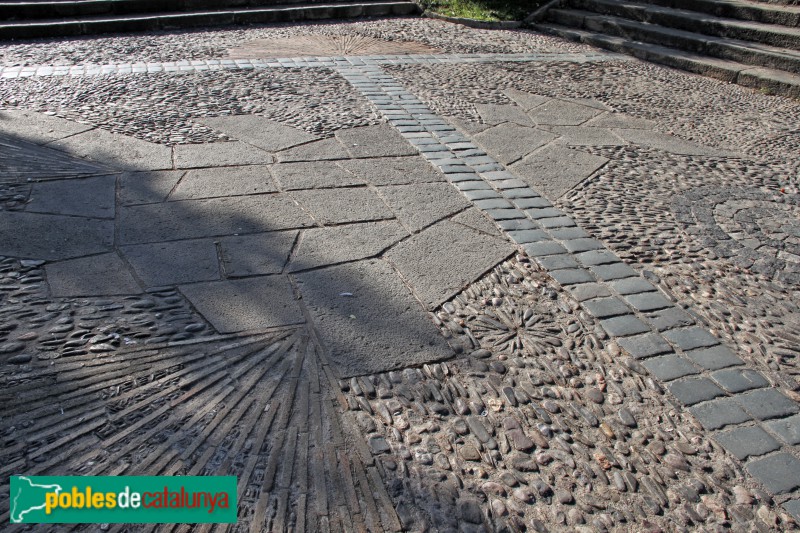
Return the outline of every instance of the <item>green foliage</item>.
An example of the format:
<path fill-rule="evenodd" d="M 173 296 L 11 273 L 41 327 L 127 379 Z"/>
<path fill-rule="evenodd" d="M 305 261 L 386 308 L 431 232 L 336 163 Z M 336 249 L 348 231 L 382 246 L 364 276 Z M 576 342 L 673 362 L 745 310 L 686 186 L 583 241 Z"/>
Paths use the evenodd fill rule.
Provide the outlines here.
<path fill-rule="evenodd" d="M 546 0 L 421 0 L 420 3 L 425 9 L 442 15 L 486 21 L 522 20 L 542 4 Z"/>

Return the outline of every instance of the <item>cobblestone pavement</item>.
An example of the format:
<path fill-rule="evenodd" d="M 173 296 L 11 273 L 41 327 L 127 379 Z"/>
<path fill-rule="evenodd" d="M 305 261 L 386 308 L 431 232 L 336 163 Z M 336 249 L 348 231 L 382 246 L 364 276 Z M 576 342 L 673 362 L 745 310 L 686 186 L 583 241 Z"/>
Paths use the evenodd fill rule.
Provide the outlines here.
<path fill-rule="evenodd" d="M 239 524 L 215 530 L 256 531 L 789 531 L 800 521 L 800 220 L 798 103 L 604 53 L 526 31 L 484 31 L 420 19 L 394 20 L 9 44 L 0 49 L 0 364 L 3 474 L 233 474 L 239 479 Z M 159 530 L 212 529 L 163 526 Z"/>

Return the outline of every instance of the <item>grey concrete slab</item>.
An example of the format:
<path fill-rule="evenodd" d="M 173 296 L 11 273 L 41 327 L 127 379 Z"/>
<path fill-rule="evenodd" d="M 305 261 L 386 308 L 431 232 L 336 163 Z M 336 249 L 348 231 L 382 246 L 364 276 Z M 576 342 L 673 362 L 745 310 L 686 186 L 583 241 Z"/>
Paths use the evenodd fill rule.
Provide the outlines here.
<path fill-rule="evenodd" d="M 192 144 L 178 145 L 174 147 L 175 168 L 181 169 L 262 164 L 272 163 L 274 159 L 269 153 L 245 143 L 237 141 L 199 144 Z"/>
<path fill-rule="evenodd" d="M 524 110 L 527 111 L 536 107 L 549 101 L 549 97 L 539 95 L 521 91 L 516 89 L 507 89 L 502 92 Z"/>
<path fill-rule="evenodd" d="M 274 275 L 249 278 L 237 280 L 228 280 L 193 284 L 180 287 L 181 292 L 189 299 L 197 311 L 203 315 L 220 333 L 231 333 L 304 323 L 304 319 L 293 293 L 291 285 L 287 277 L 283 275 Z"/>
<path fill-rule="evenodd" d="M 344 170 L 333 161 L 317 161 L 313 162 L 281 163 L 272 166 L 272 174 L 284 190 L 290 190 L 341 187 L 367 184 L 365 180 Z"/>
<path fill-rule="evenodd" d="M 603 111 L 597 109 L 580 103 L 556 99 L 553 99 L 532 110 L 529 114 L 533 121 L 537 124 L 542 125 L 565 126 L 577 126 L 602 113 Z"/>
<path fill-rule="evenodd" d="M 13 257 L 49 260 L 67 259 L 110 251 L 114 241 L 114 224 L 112 220 L 82 218 L 78 217 L 32 213 L 0 211 L 0 255 Z"/>
<path fill-rule="evenodd" d="M 401 136 L 395 129 L 388 125 L 380 125 L 338 130 L 335 135 L 353 157 L 378 157 L 412 155 L 416 155 L 418 151 Z"/>
<path fill-rule="evenodd" d="M 625 300 L 634 307 L 637 311 L 644 312 L 648 312 L 666 308 L 673 307 L 673 303 L 657 292 L 651 293 L 643 293 L 628 295 L 625 296 Z"/>
<path fill-rule="evenodd" d="M 237 115 L 233 116 L 201 118 L 199 122 L 219 131 L 224 132 L 234 138 L 270 152 L 277 152 L 301 144 L 316 140 L 320 138 L 297 128 L 284 125 L 261 116 L 253 115 Z"/>
<path fill-rule="evenodd" d="M 444 180 L 442 174 L 438 172 L 426 161 L 419 157 L 388 157 L 386 158 L 354 159 L 342 161 L 339 163 L 343 168 L 362 179 L 376 186 L 387 185 L 401 185 L 413 183 L 424 183 L 439 182 Z"/>
<path fill-rule="evenodd" d="M 522 158 L 533 151 L 556 139 L 557 135 L 536 128 L 526 127 L 511 123 L 505 123 L 491 128 L 475 135 L 474 139 L 490 154 L 501 163 L 507 165 Z"/>
<path fill-rule="evenodd" d="M 323 344 L 329 352 L 329 357 L 340 377 L 380 372 L 450 358 L 453 353 L 426 313 L 391 267 L 382 260 L 367 260 L 307 272 L 297 275 L 298 286 Z"/>
<path fill-rule="evenodd" d="M 534 188 L 552 200 L 556 199 L 591 175 L 609 161 L 605 158 L 570 149 L 564 146 L 551 144 L 529 155 L 520 161 L 510 166 L 512 171 Z"/>
<path fill-rule="evenodd" d="M 25 211 L 32 212 L 79 216 L 89 218 L 115 218 L 116 176 L 100 176 L 91 178 L 50 181 L 32 184 L 30 199 Z"/>
<path fill-rule="evenodd" d="M 623 146 L 628 144 L 625 140 L 614 134 L 609 129 L 596 127 L 592 128 L 581 126 L 549 126 L 549 131 L 560 136 L 557 142 L 572 146 Z"/>
<path fill-rule="evenodd" d="M 103 296 L 141 293 L 141 289 L 126 265 L 114 252 L 45 264 L 45 269 L 51 294 L 56 297 Z"/>
<path fill-rule="evenodd" d="M 346 159 L 351 158 L 343 145 L 336 138 L 329 138 L 294 147 L 278 153 L 276 157 L 278 161 L 283 162 L 316 161 Z"/>
<path fill-rule="evenodd" d="M 184 201 L 125 207 L 120 207 L 118 221 L 120 243 L 132 244 L 204 237 L 256 233 L 313 226 L 314 222 L 287 194 L 245 196 Z"/>
<path fill-rule="evenodd" d="M 309 211 L 316 221 L 322 224 L 336 224 L 386 219 L 394 218 L 394 214 L 386 205 L 372 190 L 365 188 L 340 188 L 338 189 L 312 190 L 295 191 L 291 193 L 296 200 Z"/>
<path fill-rule="evenodd" d="M 207 168 L 188 171 L 180 181 L 175 189 L 169 196 L 170 200 L 194 199 L 276 192 L 278 189 L 270 174 L 270 167 L 266 165 L 247 165 L 241 166 L 214 168 Z"/>
<path fill-rule="evenodd" d="M 736 428 L 716 433 L 712 436 L 724 449 L 740 460 L 746 459 L 747 457 L 763 455 L 780 448 L 780 444 L 759 426 L 747 426 L 749 427 Z"/>
<path fill-rule="evenodd" d="M 493 221 L 487 217 L 478 209 L 470 208 L 450 218 L 452 221 L 490 235 L 497 236 L 501 235 L 499 230 Z"/>
<path fill-rule="evenodd" d="M 147 287 L 153 287 L 173 285 L 185 283 L 216 280 L 220 278 L 219 265 L 216 246 L 211 239 L 201 239 L 125 246 L 120 249 L 134 269 L 137 275 Z"/>
<path fill-rule="evenodd" d="M 727 156 L 733 154 L 730 152 L 697 144 L 678 137 L 648 130 L 619 128 L 611 130 L 630 143 L 642 145 L 655 149 L 677 154 L 687 155 L 712 156 Z"/>
<path fill-rule="evenodd" d="M 94 129 L 50 143 L 46 146 L 66 152 L 77 157 L 89 159 L 109 165 L 121 170 L 161 170 L 173 168 L 172 159 L 172 151 L 170 147 L 99 129 Z"/>
<path fill-rule="evenodd" d="M 226 277 L 243 277 L 281 273 L 287 262 L 299 232 L 294 230 L 263 233 L 250 235 L 224 237 L 218 239 L 221 264 Z"/>
<path fill-rule="evenodd" d="M 447 183 L 428 183 L 420 184 L 378 187 L 378 193 L 392 210 L 401 222 L 414 233 L 433 223 L 456 213 L 470 206 L 469 202 L 455 189 Z"/>
<path fill-rule="evenodd" d="M 506 122 L 516 123 L 522 126 L 534 126 L 533 122 L 522 107 L 514 105 L 477 104 L 476 109 L 480 115 L 483 122 L 487 124 L 494 125 L 500 124 Z"/>
<path fill-rule="evenodd" d="M 637 129 L 652 130 L 657 124 L 653 121 L 641 118 L 633 117 L 629 115 L 621 113 L 610 113 L 604 113 L 584 123 L 584 127 L 612 128 L 621 129 Z"/>
<path fill-rule="evenodd" d="M 1 110 L 0 115 L 0 130 L 31 142 L 38 144 L 44 144 L 92 129 L 90 125 L 81 124 L 61 118 L 28 110 Z"/>
<path fill-rule="evenodd" d="M 119 176 L 118 198 L 122 205 L 130 205 L 163 202 L 187 171 L 181 170 L 167 171 L 126 172 Z"/>
<path fill-rule="evenodd" d="M 404 241 L 390 250 L 386 256 L 398 269 L 424 303 L 431 309 L 437 307 L 505 258 L 515 252 L 516 248 L 506 241 L 467 229 L 450 221 L 443 221 Z"/>
<path fill-rule="evenodd" d="M 369 258 L 377 255 L 398 242 L 409 234 L 401 224 L 395 221 L 385 221 L 320 228 L 315 228 L 304 231 L 289 269 L 292 272 L 323 266 Z"/>

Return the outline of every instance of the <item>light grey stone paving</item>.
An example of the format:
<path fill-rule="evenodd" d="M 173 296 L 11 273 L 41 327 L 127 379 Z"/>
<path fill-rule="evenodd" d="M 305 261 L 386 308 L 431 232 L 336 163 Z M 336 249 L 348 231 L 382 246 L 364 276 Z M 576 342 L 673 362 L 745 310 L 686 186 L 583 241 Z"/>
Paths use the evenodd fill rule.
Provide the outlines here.
<path fill-rule="evenodd" d="M 68 216 L 2 211 L 0 215 L 0 255 L 24 258 L 55 260 L 74 258 L 110 251 L 114 243 L 114 224 L 112 220 L 83 218 Z"/>
<path fill-rule="evenodd" d="M 528 111 L 549 101 L 549 98 L 544 96 L 533 94 L 514 89 L 507 89 L 502 92 L 512 100 L 525 111 Z"/>
<path fill-rule="evenodd" d="M 118 181 L 118 197 L 121 205 L 131 205 L 151 203 L 156 203 L 164 201 L 187 171 L 169 171 L 135 172 L 127 172 L 120 175 Z"/>
<path fill-rule="evenodd" d="M 299 209 L 291 198 L 284 194 L 244 197 L 234 197 L 186 201 L 126 207 L 119 208 L 119 236 L 121 244 L 131 244 L 205 237 L 255 233 L 312 226 L 314 221 Z"/>
<path fill-rule="evenodd" d="M 555 135 L 539 129 L 525 127 L 511 123 L 493 127 L 475 135 L 475 140 L 495 157 L 499 162 L 507 165 L 516 161 L 557 138 Z"/>
<path fill-rule="evenodd" d="M 483 122 L 490 125 L 496 125 L 507 122 L 515 123 L 521 126 L 533 126 L 534 124 L 530 117 L 526 114 L 524 109 L 518 106 L 508 105 L 476 104 L 476 109 L 480 115 Z"/>
<path fill-rule="evenodd" d="M 404 284 L 388 264 L 379 260 L 368 260 L 311 271 L 297 276 L 299 289 L 317 327 L 322 341 L 329 350 L 331 359 L 341 374 L 345 377 L 445 359 L 452 356 L 453 352 Z"/>
<path fill-rule="evenodd" d="M 653 121 L 637 117 L 633 117 L 622 113 L 603 113 L 583 124 L 584 127 L 612 128 L 621 129 L 636 129 L 651 130 L 655 128 L 657 124 Z"/>
<path fill-rule="evenodd" d="M 464 228 L 449 221 L 443 221 L 404 241 L 390 250 L 386 256 L 409 282 L 423 302 L 432 310 L 461 290 L 493 266 L 513 253 L 515 248 L 506 241 L 473 231 Z"/>
<path fill-rule="evenodd" d="M 48 147 L 63 151 L 75 156 L 110 165 L 120 170 L 160 170 L 173 168 L 171 149 L 167 146 L 151 143 L 138 139 L 97 129 L 93 129 L 50 143 Z"/>
<path fill-rule="evenodd" d="M 273 156 L 266 152 L 243 142 L 233 141 L 224 143 L 214 143 L 213 149 L 206 145 L 198 144 L 176 145 L 174 149 L 175 167 L 181 169 L 213 167 L 222 167 L 240 165 L 247 165 L 268 164 L 274 161 Z"/>
<path fill-rule="evenodd" d="M 220 278 L 219 265 L 216 247 L 213 241 L 208 239 L 145 244 L 121 247 L 121 251 L 133 267 L 137 275 L 147 287 L 156 287 L 203 281 L 217 280 Z"/>
<path fill-rule="evenodd" d="M 288 270 L 293 272 L 350 261 L 354 261 L 376 256 L 410 234 L 396 221 L 382 221 L 305 230 L 303 234 Z"/>
<path fill-rule="evenodd" d="M 235 280 L 228 280 L 194 284 L 181 286 L 180 290 L 191 302 L 194 306 L 219 332 L 229 333 L 264 329 L 279 326 L 298 324 L 304 321 L 302 313 L 294 297 L 288 278 L 282 275 L 274 275 Z"/>
<path fill-rule="evenodd" d="M 292 190 L 318 188 L 341 187 L 367 184 L 363 179 L 344 170 L 334 162 L 326 161 L 318 162 L 287 163 L 276 164 L 272 168 L 272 174 L 284 190 Z"/>
<path fill-rule="evenodd" d="M 52 296 L 60 297 L 100 296 L 136 294 L 141 292 L 141 288 L 131 274 L 127 266 L 115 252 L 85 257 L 47 264 L 45 268 Z"/>
<path fill-rule="evenodd" d="M 377 187 L 378 193 L 392 210 L 402 224 L 413 232 L 419 231 L 433 223 L 465 209 L 470 206 L 469 202 L 448 183 L 427 183 L 407 185 Z"/>
<path fill-rule="evenodd" d="M 315 161 L 328 160 L 348 159 L 350 157 L 348 153 L 340 142 L 334 138 L 313 142 L 288 149 L 277 154 L 277 160 L 281 162 Z"/>
<path fill-rule="evenodd" d="M 500 236 L 501 234 L 494 222 L 487 217 L 478 209 L 471 208 L 458 214 L 451 218 L 451 221 L 458 223 L 487 234 L 495 236 Z"/>
<path fill-rule="evenodd" d="M 26 208 L 28 212 L 48 213 L 62 215 L 70 215 L 88 218 L 115 218 L 116 176 L 102 176 L 82 179 L 43 182 L 34 184 L 31 190 L 31 198 Z"/>
<path fill-rule="evenodd" d="M 372 190 L 365 188 L 339 188 L 337 189 L 293 191 L 292 195 L 304 208 L 308 210 L 317 222 L 323 224 L 338 224 L 394 218 L 394 214 L 378 196 Z"/>
<path fill-rule="evenodd" d="M 225 275 L 231 278 L 282 273 L 287 263 L 291 252 L 298 235 L 298 231 L 278 231 L 249 235 L 223 237 L 218 240 L 221 265 Z"/>
<path fill-rule="evenodd" d="M 577 126 L 602 113 L 602 111 L 590 106 L 564 100 L 552 99 L 531 111 L 530 116 L 535 123 L 540 125 L 563 126 Z"/>
<path fill-rule="evenodd" d="M 561 136 L 558 142 L 571 146 L 623 146 L 629 143 L 613 133 L 609 129 L 597 127 L 592 128 L 577 126 L 542 126 L 553 133 Z"/>
<path fill-rule="evenodd" d="M 386 158 L 352 159 L 339 162 L 340 166 L 359 178 L 376 186 L 389 185 L 402 185 L 414 183 L 427 183 L 444 181 L 442 175 L 433 168 L 430 164 L 418 157 L 388 157 Z"/>
<path fill-rule="evenodd" d="M 555 200 L 599 169 L 607 163 L 607 159 L 576 150 L 570 149 L 564 146 L 549 145 L 508 167 L 517 175 L 535 189 L 540 191 L 549 198 Z"/>
<path fill-rule="evenodd" d="M 336 137 L 344 146 L 352 157 L 360 158 L 367 157 L 384 157 L 393 156 L 416 155 L 417 151 L 405 141 L 399 133 L 388 125 L 372 126 L 340 130 L 336 132 Z"/>
<path fill-rule="evenodd" d="M 4 132 L 37 144 L 44 144 L 92 129 L 90 125 L 81 124 L 57 117 L 31 111 L 9 109 L 0 111 L 0 129 Z"/>
<path fill-rule="evenodd" d="M 296 128 L 290 127 L 257 115 L 238 115 L 224 117 L 204 118 L 201 122 L 238 140 L 270 152 L 277 152 L 301 144 L 316 140 L 318 137 Z"/>
<path fill-rule="evenodd" d="M 266 165 L 248 165 L 239 166 L 190 170 L 186 173 L 169 196 L 170 200 L 198 199 L 228 196 L 257 194 L 274 192 L 278 190 L 270 174 L 270 167 Z"/>

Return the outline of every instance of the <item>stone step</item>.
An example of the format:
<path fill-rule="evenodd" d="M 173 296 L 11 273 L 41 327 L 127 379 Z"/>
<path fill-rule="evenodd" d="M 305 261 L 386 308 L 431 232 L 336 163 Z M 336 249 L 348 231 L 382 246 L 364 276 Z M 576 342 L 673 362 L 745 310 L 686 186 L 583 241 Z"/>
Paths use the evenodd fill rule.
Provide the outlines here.
<path fill-rule="evenodd" d="M 741 40 L 717 37 L 640 22 L 619 17 L 603 15 L 582 11 L 572 10 L 561 11 L 552 10 L 550 20 L 558 23 L 631 40 L 681 49 L 691 52 L 758 66 L 800 73 L 800 51 Z"/>
<path fill-rule="evenodd" d="M 205 10 L 240 9 L 259 7 L 272 7 L 290 4 L 309 3 L 308 0 L 75 0 L 11 1 L 0 1 L 0 21 L 64 18 L 76 18 L 98 16 L 127 15 L 161 12 L 166 13 Z M 331 4 L 347 3 L 347 0 L 328 0 L 320 3 Z"/>
<path fill-rule="evenodd" d="M 795 27 L 800 26 L 800 5 L 787 5 L 792 0 L 787 0 L 786 4 L 766 3 L 744 0 L 649 0 L 649 3 L 665 7 L 689 10 L 710 14 L 715 16 Z"/>
<path fill-rule="evenodd" d="M 626 0 L 570 0 L 566 3 L 571 7 L 589 12 L 620 17 L 641 22 L 694 32 L 707 35 L 757 42 L 773 46 L 791 48 L 800 50 L 800 28 L 753 21 L 721 17 L 690 10 L 659 6 Z M 557 11 L 572 11 L 568 9 L 554 9 L 550 11 L 551 16 Z"/>
<path fill-rule="evenodd" d="M 779 70 L 757 67 L 733 61 L 705 56 L 673 48 L 634 41 L 620 37 L 545 22 L 531 25 L 534 29 L 571 40 L 581 42 L 620 53 L 628 54 L 638 58 L 733 83 L 790 97 L 800 98 L 800 75 Z"/>
<path fill-rule="evenodd" d="M 347 3 L 293 4 L 259 8 L 203 10 L 192 12 L 182 12 L 152 13 L 25 21 L 8 21 L 0 24 L 0 40 L 88 35 L 106 33 L 121 33 L 215 26 L 290 22 L 294 21 L 379 16 L 404 16 L 420 13 L 417 4 L 409 1 L 376 1 L 374 2 Z"/>

